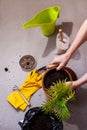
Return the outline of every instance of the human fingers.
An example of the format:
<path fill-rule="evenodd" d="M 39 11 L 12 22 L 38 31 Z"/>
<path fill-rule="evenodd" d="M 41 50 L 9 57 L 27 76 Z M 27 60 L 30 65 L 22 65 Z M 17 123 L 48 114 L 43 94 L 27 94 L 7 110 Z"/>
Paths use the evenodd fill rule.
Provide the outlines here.
<path fill-rule="evenodd" d="M 73 87 L 73 81 L 68 81 L 67 80 L 66 85 L 69 85 L 73 91 L 74 88 Z"/>
<path fill-rule="evenodd" d="M 56 66 L 56 70 L 59 70 L 63 68 L 64 67 L 60 64 L 57 68 Z"/>
<path fill-rule="evenodd" d="M 59 70 L 61 69 L 66 65 L 65 62 L 61 62 L 57 67 L 56 69 Z"/>
<path fill-rule="evenodd" d="M 71 85 L 70 86 L 72 90 L 76 90 L 78 87 L 78 83 L 77 85 L 78 80 L 74 81 L 70 81 L 66 82 L 67 85 Z"/>

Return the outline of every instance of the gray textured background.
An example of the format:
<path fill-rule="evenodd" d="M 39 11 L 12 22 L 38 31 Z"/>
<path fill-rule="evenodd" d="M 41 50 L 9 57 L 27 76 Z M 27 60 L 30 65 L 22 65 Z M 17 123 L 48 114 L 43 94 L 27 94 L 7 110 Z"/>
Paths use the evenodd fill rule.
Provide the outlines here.
<path fill-rule="evenodd" d="M 25 22 L 35 15 L 38 12 L 45 8 L 56 5 L 60 5 L 61 6 L 61 10 L 60 17 L 57 21 L 57 27 L 62 27 L 64 31 L 68 34 L 70 38 L 71 44 L 79 28 L 83 22 L 87 17 L 87 0 L 35 0 L 29 1 L 31 0 L 0 0 L 0 61 L 0 75 L 1 73 L 0 80 L 0 130 L 19 130 L 21 129 L 19 125 L 18 126 L 18 121 L 24 118 L 24 115 L 28 108 L 25 112 L 17 111 L 7 102 L 7 97 L 12 91 L 12 89 L 15 84 L 19 86 L 22 84 L 26 77 L 28 73 L 29 72 L 25 72 L 20 68 L 19 64 L 19 60 L 23 55 L 30 54 L 34 56 L 37 62 L 37 68 L 41 67 L 44 65 L 48 65 L 53 58 L 54 57 L 56 33 L 50 37 L 46 37 L 41 33 L 41 29 L 38 27 L 23 30 L 21 26 Z M 87 89 L 86 84 L 85 84 L 78 89 L 77 94 L 77 98 L 75 102 L 71 105 L 71 109 L 72 113 L 70 120 L 64 122 L 64 130 L 87 130 Z M 68 64 L 68 66 L 72 68 L 76 73 L 78 77 L 82 76 L 87 70 L 87 41 L 86 44 L 82 45 L 75 53 Z M 30 101 L 32 106 L 38 106 L 42 103 L 44 99 L 44 95 L 42 89 L 41 89 L 36 93 L 34 94 Z M 4 69 L 6 67 L 10 68 L 8 72 L 5 72 Z"/>

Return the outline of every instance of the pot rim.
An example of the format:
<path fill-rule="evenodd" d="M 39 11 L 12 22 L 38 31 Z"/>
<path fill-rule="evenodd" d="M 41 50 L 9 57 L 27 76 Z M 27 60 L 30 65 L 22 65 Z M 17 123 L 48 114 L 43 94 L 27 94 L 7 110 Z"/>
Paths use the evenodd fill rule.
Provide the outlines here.
<path fill-rule="evenodd" d="M 52 67 L 52 68 L 45 71 L 42 79 L 42 87 L 45 94 L 48 99 L 52 98 L 50 97 L 52 96 L 48 95 L 45 89 L 44 80 L 45 76 L 51 71 L 55 69 L 56 69 L 56 67 Z M 63 70 L 68 74 L 70 81 L 73 81 L 73 79 L 69 71 L 70 70 L 72 70 L 74 72 L 73 70 L 68 67 L 64 67 L 60 70 Z M 75 73 L 76 79 L 78 79 L 76 74 Z"/>

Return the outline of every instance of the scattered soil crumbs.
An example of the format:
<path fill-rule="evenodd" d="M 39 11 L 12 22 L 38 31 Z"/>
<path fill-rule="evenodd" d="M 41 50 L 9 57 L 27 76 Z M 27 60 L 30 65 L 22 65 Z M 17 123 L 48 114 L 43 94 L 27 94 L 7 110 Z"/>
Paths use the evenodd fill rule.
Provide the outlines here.
<path fill-rule="evenodd" d="M 6 67 L 5 69 L 4 67 L 5 72 L 9 71 L 10 70 Z"/>

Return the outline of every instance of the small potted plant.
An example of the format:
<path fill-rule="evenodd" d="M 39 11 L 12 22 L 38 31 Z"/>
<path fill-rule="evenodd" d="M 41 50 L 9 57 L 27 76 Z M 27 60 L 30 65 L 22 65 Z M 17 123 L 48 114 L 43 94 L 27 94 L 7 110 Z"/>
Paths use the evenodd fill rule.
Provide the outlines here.
<path fill-rule="evenodd" d="M 42 110 L 46 113 L 53 113 L 59 118 L 62 120 L 68 119 L 70 116 L 70 112 L 68 108 L 68 102 L 73 100 L 75 96 L 75 91 L 72 91 L 71 86 L 73 84 L 66 84 L 67 81 L 73 81 L 77 80 L 77 76 L 73 70 L 68 67 L 65 67 L 60 70 L 57 71 L 55 67 L 51 69 L 46 71 L 44 74 L 42 81 L 42 84 L 43 90 L 47 99 L 45 103 L 42 106 Z"/>
<path fill-rule="evenodd" d="M 42 109 L 46 114 L 50 113 L 48 114 L 52 114 L 52 113 L 56 115 L 56 117 L 62 120 L 65 120 L 69 118 L 70 116 L 70 112 L 68 106 L 68 102 L 74 101 L 72 100 L 75 99 L 75 91 L 71 89 L 71 84 L 66 84 L 66 80 L 62 81 L 58 80 L 60 81 L 55 82 L 57 83 L 52 83 L 54 84 L 50 87 L 46 89 L 46 90 L 50 97 L 50 99 L 47 99 L 43 105 L 42 104 Z"/>
<path fill-rule="evenodd" d="M 50 69 L 49 69 L 44 73 L 42 81 L 42 87 L 44 92 L 47 99 L 50 99 L 50 95 L 48 94 L 46 90 L 50 88 L 50 86 L 51 86 L 55 83 L 59 81 L 59 80 L 62 81 L 66 80 L 66 82 L 69 81 L 74 81 L 78 79 L 76 74 L 71 68 L 67 67 L 65 67 L 60 70 L 56 70 L 55 66 L 54 68 Z"/>

